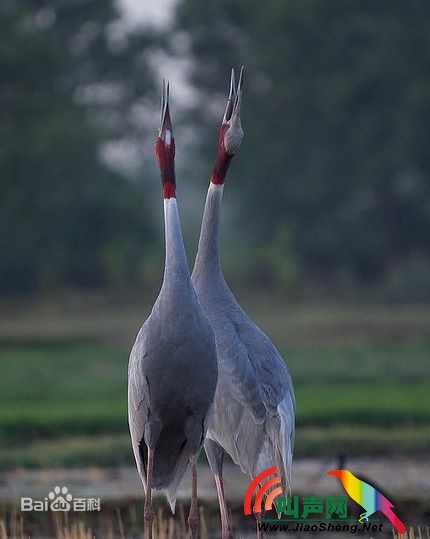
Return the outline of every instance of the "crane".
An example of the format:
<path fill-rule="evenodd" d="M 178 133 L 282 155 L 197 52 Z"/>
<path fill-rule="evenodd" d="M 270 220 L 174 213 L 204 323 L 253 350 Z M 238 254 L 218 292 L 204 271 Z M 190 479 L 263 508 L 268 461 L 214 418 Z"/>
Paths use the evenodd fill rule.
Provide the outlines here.
<path fill-rule="evenodd" d="M 138 472 L 145 490 L 144 518 L 146 539 L 152 539 L 153 510 L 152 505 L 152 489 L 164 489 L 173 512 L 175 504 L 177 487 L 189 463 L 191 468 L 191 503 L 188 521 L 192 538 L 197 536 L 198 527 L 197 486 L 197 457 L 203 444 L 216 388 L 218 370 L 214 335 L 208 320 L 201 308 L 191 281 L 183 242 L 176 198 L 176 188 L 174 164 L 175 147 L 169 110 L 169 85 L 163 82 L 161 122 L 155 145 L 155 152 L 161 173 L 164 203 L 165 243 L 165 268 L 161 289 L 150 314 L 138 334 L 130 355 L 128 374 L 128 413 L 132 445 Z"/>
<path fill-rule="evenodd" d="M 228 453 L 233 460 L 242 470 L 253 478 L 265 469 L 276 465 L 280 474 L 284 493 L 289 491 L 295 426 L 295 400 L 291 377 L 281 355 L 263 331 L 251 320 L 238 303 L 226 283 L 221 268 L 218 243 L 220 214 L 224 185 L 228 168 L 243 139 L 243 133 L 240 116 L 242 96 L 243 72 L 243 66 L 236 91 L 234 69 L 231 74 L 230 92 L 220 130 L 218 152 L 208 190 L 203 216 L 197 253 L 192 278 L 199 300 L 214 330 L 217 350 L 219 377 L 212 417 L 208 429 L 205 449 L 215 481 L 219 501 L 223 539 L 231 539 L 232 533 L 224 492 L 222 472 L 224 452 Z"/>

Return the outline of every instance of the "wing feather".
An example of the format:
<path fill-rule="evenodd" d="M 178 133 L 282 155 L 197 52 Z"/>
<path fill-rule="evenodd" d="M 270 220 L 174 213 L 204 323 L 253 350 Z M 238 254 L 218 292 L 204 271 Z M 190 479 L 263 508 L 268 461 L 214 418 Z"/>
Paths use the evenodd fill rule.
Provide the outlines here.
<path fill-rule="evenodd" d="M 144 343 L 144 339 L 139 338 L 142 334 L 142 329 L 130 353 L 128 372 L 128 410 L 129 428 L 131 436 L 133 450 L 139 475 L 146 490 L 146 484 L 145 463 L 142 462 L 140 451 L 140 444 L 144 436 L 146 426 L 149 420 L 149 387 L 148 382 L 143 372 L 142 367 L 141 360 L 146 354 Z"/>
<path fill-rule="evenodd" d="M 248 409 L 252 406 L 255 411 L 257 403 L 262 406 L 263 424 L 257 427 L 251 425 L 249 417 L 243 416 L 236 438 L 236 454 L 241 467 L 254 476 L 275 463 L 280 473 L 284 492 L 289 492 L 291 485 L 291 472 L 295 430 L 295 400 L 291 377 L 281 355 L 266 335 L 246 315 L 234 321 L 235 339 L 232 344 L 232 360 L 226 361 L 233 375 L 229 386 L 234 398 Z"/>

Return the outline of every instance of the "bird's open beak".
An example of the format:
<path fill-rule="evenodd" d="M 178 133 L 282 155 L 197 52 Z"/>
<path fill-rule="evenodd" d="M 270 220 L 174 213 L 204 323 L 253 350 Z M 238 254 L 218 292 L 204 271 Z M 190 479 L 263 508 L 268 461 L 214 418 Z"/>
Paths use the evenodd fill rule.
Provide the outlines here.
<path fill-rule="evenodd" d="M 241 113 L 242 91 L 244 66 L 242 66 L 240 72 L 239 81 L 237 87 L 235 85 L 235 76 L 234 69 L 232 69 L 231 74 L 230 89 L 226 107 L 221 128 L 221 138 L 223 141 L 225 149 L 230 156 L 232 156 L 236 153 L 240 146 L 243 138 L 243 130 L 241 124 L 240 111 Z"/>
<path fill-rule="evenodd" d="M 243 75 L 244 70 L 244 66 L 242 66 L 240 72 L 239 80 L 238 85 L 236 91 L 235 78 L 235 72 L 233 67 L 231 71 L 230 89 L 226 107 L 222 123 L 225 124 L 229 123 L 230 125 L 234 122 L 240 122 L 240 114 L 242 97 Z"/>
<path fill-rule="evenodd" d="M 235 75 L 234 68 L 232 68 L 231 73 L 230 89 L 227 103 L 224 115 L 222 122 L 223 124 L 227 123 L 227 121 L 231 119 L 233 108 L 233 106 L 236 94 L 235 79 Z"/>
<path fill-rule="evenodd" d="M 172 127 L 169 109 L 169 82 L 163 79 L 162 88 L 161 118 L 159 131 L 158 133 L 159 137 L 166 145 L 170 145 L 173 137 Z"/>
<path fill-rule="evenodd" d="M 235 97 L 233 104 L 231 116 L 231 125 L 238 124 L 236 125 L 240 126 L 240 117 L 242 97 L 243 76 L 244 70 L 244 66 L 242 66 L 240 72 L 239 80 Z"/>

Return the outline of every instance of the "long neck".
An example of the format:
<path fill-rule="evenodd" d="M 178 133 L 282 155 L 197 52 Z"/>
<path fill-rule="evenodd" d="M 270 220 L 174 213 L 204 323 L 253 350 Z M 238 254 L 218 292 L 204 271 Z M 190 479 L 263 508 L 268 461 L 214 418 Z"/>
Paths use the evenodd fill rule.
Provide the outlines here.
<path fill-rule="evenodd" d="M 194 269 L 194 274 L 201 276 L 204 274 L 214 276 L 222 276 L 219 254 L 219 229 L 220 213 L 223 191 L 223 184 L 216 184 L 211 181 L 209 187 L 206 200 L 202 222 L 198 249 Z"/>
<path fill-rule="evenodd" d="M 165 267 L 163 285 L 174 280 L 184 278 L 189 279 L 189 270 L 184 245 L 181 229 L 177 204 L 176 197 L 164 198 L 165 241 L 166 254 L 165 259 Z"/>

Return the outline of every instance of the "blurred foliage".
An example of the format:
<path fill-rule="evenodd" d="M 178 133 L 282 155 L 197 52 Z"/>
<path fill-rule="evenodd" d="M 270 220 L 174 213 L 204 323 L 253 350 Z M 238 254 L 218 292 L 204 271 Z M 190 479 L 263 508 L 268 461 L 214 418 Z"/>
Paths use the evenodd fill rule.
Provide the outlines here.
<path fill-rule="evenodd" d="M 244 143 L 234 164 L 234 173 L 229 181 L 241 223 L 247 223 L 250 246 L 276 243 L 278 253 L 270 258 L 264 248 L 256 262 L 256 271 L 272 272 L 277 280 L 288 284 L 292 276 L 290 269 L 282 270 L 282 253 L 300 263 L 295 275 L 312 279 L 336 279 L 348 273 L 358 283 L 379 281 L 392 266 L 412 254 L 426 261 L 425 271 L 429 272 L 430 224 L 430 157 L 426 143 L 430 138 L 430 75 L 427 67 L 430 50 L 430 4 L 417 0 L 405 4 L 397 1 L 287 0 L 260 2 L 253 0 L 199 2 L 195 0 L 185 0 L 180 4 L 178 29 L 190 33 L 196 86 L 207 89 L 208 96 L 225 96 L 228 88 L 228 69 L 232 65 L 246 64 L 245 93 L 243 109 Z M 207 100 L 202 104 L 201 117 L 206 120 L 208 136 L 199 137 L 201 141 L 212 141 L 201 150 L 208 160 L 214 153 L 214 117 L 207 112 Z"/>
<path fill-rule="evenodd" d="M 185 176 L 202 182 L 214 160 L 218 126 L 226 96 L 230 65 L 247 64 L 243 116 L 245 139 L 228 181 L 230 211 L 229 242 L 224 249 L 226 271 L 233 280 L 278 286 L 279 291 L 351 288 L 378 284 L 389 299 L 426 299 L 430 269 L 430 156 L 426 146 L 430 136 L 430 75 L 428 70 L 430 3 L 414 0 L 405 5 L 399 1 L 273 0 L 263 3 L 255 0 L 215 1 L 179 0 L 175 27 L 163 33 L 139 29 L 128 32 L 121 23 L 115 0 L 4 0 L 0 6 L 0 222 L 0 293 L 52 291 L 77 287 L 122 289 L 160 281 L 162 227 L 153 228 L 152 193 L 146 180 L 153 172 L 146 164 L 132 176 L 126 152 L 122 167 L 108 167 L 101 158 L 108 144 L 131 145 L 140 157 L 153 147 L 144 136 L 146 112 L 153 109 L 151 99 L 164 59 L 188 62 L 196 89 L 189 114 L 178 111 L 178 131 L 186 134 L 187 121 L 189 151 L 179 151 Z"/>
<path fill-rule="evenodd" d="M 410 257 L 390 267 L 382 290 L 384 299 L 394 302 L 401 303 L 408 302 L 417 302 L 421 301 L 430 302 L 430 273 L 427 259 L 423 257 Z"/>
<path fill-rule="evenodd" d="M 142 219 L 144 199 L 138 188 L 101 164 L 98 155 L 101 143 L 124 129 L 120 114 L 137 93 L 144 91 L 139 86 L 151 84 L 142 75 L 135 58 L 142 44 L 136 43 L 113 49 L 106 37 L 107 28 L 116 15 L 109 3 L 102 1 L 80 2 L 3 2 L 0 8 L 0 26 L 2 37 L 0 48 L 0 203 L 1 210 L 0 229 L 2 252 L 0 259 L 0 292 L 27 292 L 53 290 L 63 287 L 94 287 L 110 284 L 119 285 L 139 280 L 138 270 L 143 250 L 142 243 L 151 241 L 149 222 Z M 120 96 L 125 85 L 127 96 L 105 104 L 102 88 L 110 88 Z M 95 121 L 109 114 L 118 120 L 107 127 L 107 122 Z M 83 103 L 79 104 L 79 96 L 92 95 L 94 100 L 80 98 Z"/>
<path fill-rule="evenodd" d="M 323 306 L 295 306 L 275 299 L 255 300 L 255 294 L 248 294 L 254 303 L 244 302 L 245 308 L 277 345 L 293 376 L 297 406 L 297 455 L 333 455 L 344 450 L 348 455 L 365 454 L 371 455 L 428 454 L 430 450 L 430 331 L 430 307 L 422 306 L 390 308 L 361 305 Z M 126 359 L 132 339 L 141 324 L 143 313 L 150 311 L 152 303 L 137 302 L 132 310 L 128 301 L 121 307 L 103 306 L 86 301 L 72 309 L 34 302 L 31 308 L 0 313 L 0 470 L 11 466 L 70 465 L 131 463 L 132 455 L 127 430 L 127 378 Z"/>
<path fill-rule="evenodd" d="M 127 435 L 126 370 L 123 365 L 129 346 L 115 346 L 111 343 L 78 341 L 52 342 L 47 341 L 0 344 L 0 470 L 13 465 L 47 465 L 49 453 L 62 464 L 116 464 L 131 463 L 131 450 Z M 306 346 L 298 345 L 289 347 L 288 363 L 294 377 L 297 406 L 298 439 L 300 443 L 299 455 L 332 454 L 342 448 L 350 454 L 406 454 L 425 453 L 429 451 L 430 410 L 428 369 L 426 362 L 430 348 L 430 339 L 387 339 L 380 335 L 378 340 L 361 340 L 358 332 L 354 339 Z M 322 426 L 328 429 L 329 443 L 319 444 Z M 357 444 L 366 429 L 372 433 Z M 308 337 L 312 334 L 312 323 L 307 325 Z M 95 449 L 104 445 L 100 452 Z"/>

